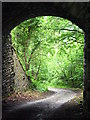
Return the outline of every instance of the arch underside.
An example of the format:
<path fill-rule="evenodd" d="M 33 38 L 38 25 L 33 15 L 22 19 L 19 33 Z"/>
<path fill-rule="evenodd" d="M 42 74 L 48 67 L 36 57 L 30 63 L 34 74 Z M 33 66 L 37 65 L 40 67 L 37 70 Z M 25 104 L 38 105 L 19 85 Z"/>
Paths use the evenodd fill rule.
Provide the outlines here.
<path fill-rule="evenodd" d="M 87 10 L 86 8 L 87 4 L 87 3 L 59 3 L 53 2 L 55 3 L 32 3 L 28 2 L 30 3 L 3 3 L 3 13 L 2 17 L 3 25 L 3 33 L 8 32 L 9 32 L 16 26 L 25 20 L 26 20 L 33 17 L 40 16 L 56 16 L 60 17 L 65 18 L 71 21 L 77 25 L 84 30 L 85 30 L 85 17 Z"/>

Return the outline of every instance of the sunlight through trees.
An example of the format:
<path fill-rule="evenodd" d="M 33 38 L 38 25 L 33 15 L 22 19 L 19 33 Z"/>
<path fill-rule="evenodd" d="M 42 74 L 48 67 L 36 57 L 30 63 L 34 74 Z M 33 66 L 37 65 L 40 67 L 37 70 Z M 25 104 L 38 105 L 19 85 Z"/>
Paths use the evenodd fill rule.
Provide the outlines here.
<path fill-rule="evenodd" d="M 25 21 L 17 26 L 11 31 L 12 41 L 13 46 L 18 57 L 24 69 L 29 81 L 30 81 L 30 85 L 32 89 L 37 89 L 41 91 L 43 91 L 47 90 L 47 87 L 50 86 L 64 88 L 70 87 L 79 88 L 83 87 L 83 57 L 84 37 L 84 32 L 77 26 L 71 22 L 69 20 L 58 17 L 48 16 L 43 16 L 41 17 L 36 17 Z"/>

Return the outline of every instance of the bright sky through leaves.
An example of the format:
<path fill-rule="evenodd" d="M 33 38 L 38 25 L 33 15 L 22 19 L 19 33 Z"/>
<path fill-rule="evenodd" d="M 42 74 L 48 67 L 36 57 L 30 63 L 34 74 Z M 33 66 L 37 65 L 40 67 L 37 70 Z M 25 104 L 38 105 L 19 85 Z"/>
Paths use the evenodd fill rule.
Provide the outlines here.
<path fill-rule="evenodd" d="M 84 32 L 77 26 L 71 22 L 69 20 L 58 17 L 50 16 L 42 16 L 40 17 L 36 17 L 25 21 L 19 25 L 14 28 L 11 32 L 12 36 L 12 42 L 17 55 L 26 73 L 33 85 L 36 89 L 40 89 L 41 91 L 46 90 L 46 87 L 52 85 L 50 86 L 65 87 L 82 87 L 83 85 L 83 57 L 84 37 Z"/>

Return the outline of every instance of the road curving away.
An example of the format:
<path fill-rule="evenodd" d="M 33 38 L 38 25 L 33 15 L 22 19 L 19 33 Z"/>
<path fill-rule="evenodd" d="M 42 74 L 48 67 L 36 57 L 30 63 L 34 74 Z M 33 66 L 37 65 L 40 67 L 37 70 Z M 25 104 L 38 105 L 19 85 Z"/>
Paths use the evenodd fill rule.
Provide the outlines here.
<path fill-rule="evenodd" d="M 76 92 L 72 90 L 68 89 L 51 88 L 48 88 L 49 90 L 54 92 L 55 93 L 51 96 L 47 98 L 31 102 L 27 102 L 23 104 L 12 107 L 11 111 L 10 109 L 8 113 L 8 114 L 3 117 L 3 120 L 49 120 L 49 117 L 52 116 L 52 115 L 58 108 L 59 110 L 62 109 L 62 105 L 74 98 L 76 96 Z M 53 118 L 52 120 L 54 120 Z"/>

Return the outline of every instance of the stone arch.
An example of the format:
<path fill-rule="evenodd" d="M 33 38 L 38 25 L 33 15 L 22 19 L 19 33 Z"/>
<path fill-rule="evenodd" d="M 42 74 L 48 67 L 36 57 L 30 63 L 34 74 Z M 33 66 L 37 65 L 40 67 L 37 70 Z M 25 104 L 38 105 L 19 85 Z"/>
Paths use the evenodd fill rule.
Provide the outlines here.
<path fill-rule="evenodd" d="M 50 3 L 34 3 L 28 2 L 30 3 L 3 3 L 2 6 L 2 13 L 3 11 L 2 20 L 2 26 L 3 44 L 3 68 L 4 66 L 3 71 L 3 83 L 6 88 L 5 83 L 8 81 L 6 81 L 7 73 L 8 70 L 7 69 L 5 66 L 8 60 L 9 63 L 8 55 L 11 59 L 11 64 L 10 62 L 9 67 L 13 70 L 11 71 L 14 72 L 13 67 L 13 59 L 11 54 L 12 54 L 11 48 L 11 44 L 9 40 L 8 36 L 11 30 L 17 25 L 27 19 L 38 16 L 56 16 L 60 17 L 65 18 L 71 21 L 80 27 L 84 32 L 85 30 L 86 38 L 84 52 L 85 50 L 85 56 L 84 73 L 84 102 L 86 107 L 86 111 L 89 111 L 90 113 L 90 94 L 89 96 L 90 90 L 90 74 L 89 76 L 90 71 L 88 66 L 90 66 L 90 59 L 89 54 L 90 54 L 89 50 L 90 46 L 90 42 L 89 42 L 87 33 L 88 29 L 88 22 L 86 18 L 87 18 L 88 11 L 87 10 L 87 6 L 89 6 L 89 4 L 87 3 L 73 3 L 75 2 L 67 3 L 54 2 Z M 12 76 L 10 72 L 10 75 L 9 79 L 13 79 L 14 75 L 14 73 Z M 9 52 L 10 53 L 4 56 L 4 52 L 5 54 L 8 48 Z M 5 89 L 5 90 L 6 91 L 8 89 Z"/>
<path fill-rule="evenodd" d="M 27 19 L 38 16 L 56 16 L 68 19 L 69 20 L 76 24 L 81 28 L 84 30 L 85 30 L 85 19 L 87 4 L 83 3 L 56 3 L 52 2 L 54 3 L 32 3 L 28 2 L 30 3 L 3 3 L 3 19 L 2 17 L 3 25 L 3 33 L 10 32 L 11 28 L 12 29 L 20 23 Z"/>

